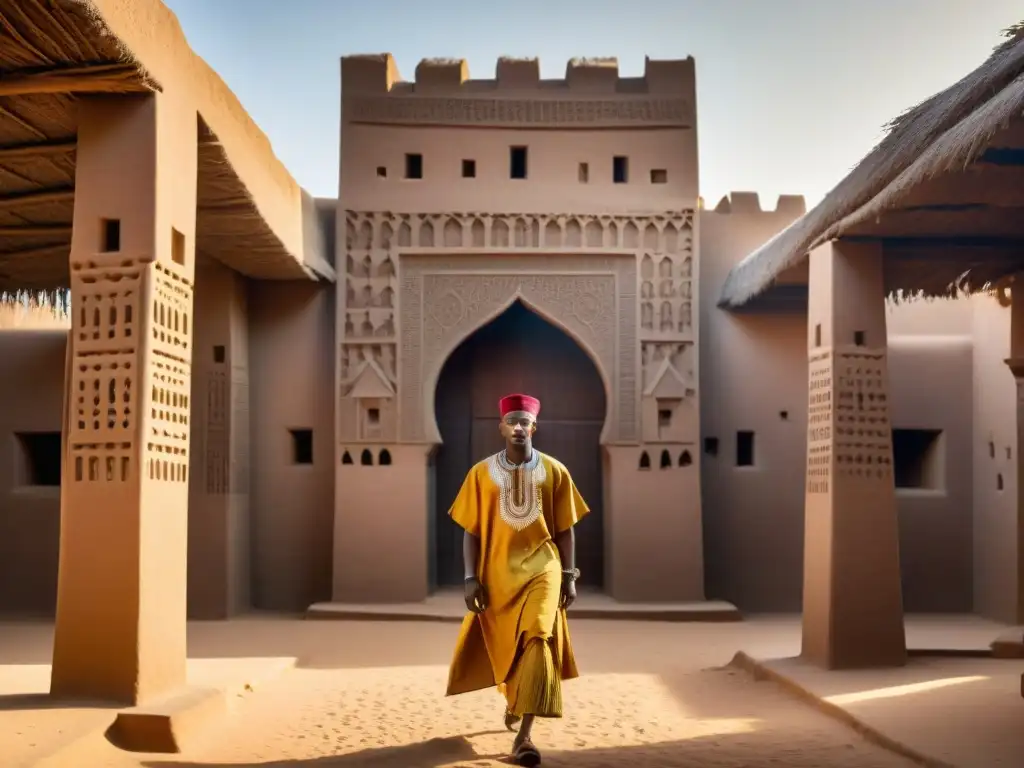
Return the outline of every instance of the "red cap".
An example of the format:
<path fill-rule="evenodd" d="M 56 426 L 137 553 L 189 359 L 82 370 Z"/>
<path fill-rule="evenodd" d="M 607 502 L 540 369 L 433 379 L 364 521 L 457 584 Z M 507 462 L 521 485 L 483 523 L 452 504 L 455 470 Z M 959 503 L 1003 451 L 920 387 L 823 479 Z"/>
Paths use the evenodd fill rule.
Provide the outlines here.
<path fill-rule="evenodd" d="M 522 394 L 511 394 L 500 399 L 499 408 L 501 419 L 510 413 L 517 412 L 525 412 L 530 414 L 536 419 L 539 414 L 541 405 L 539 400 L 528 395 Z"/>

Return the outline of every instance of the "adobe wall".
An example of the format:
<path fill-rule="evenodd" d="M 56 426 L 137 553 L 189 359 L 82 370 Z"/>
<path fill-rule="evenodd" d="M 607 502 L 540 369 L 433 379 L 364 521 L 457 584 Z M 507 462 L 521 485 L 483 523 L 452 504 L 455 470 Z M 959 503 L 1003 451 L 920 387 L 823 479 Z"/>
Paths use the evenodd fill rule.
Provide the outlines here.
<path fill-rule="evenodd" d="M 797 217 L 802 212 L 802 199 L 783 196 L 776 211 L 762 211 L 755 195 L 734 192 L 728 204 L 701 213 L 702 291 L 702 390 L 714 394 L 702 399 L 702 435 L 717 440 L 717 455 L 704 454 L 705 559 L 709 597 L 721 597 L 751 611 L 789 611 L 801 608 L 803 553 L 804 480 L 807 408 L 807 313 L 732 314 L 715 307 L 724 279 L 733 265 Z M 972 325 L 970 302 L 891 304 L 887 315 L 893 427 L 942 430 L 946 465 L 946 488 L 942 491 L 898 490 L 905 607 L 907 611 L 970 611 L 973 555 L 971 544 Z M 735 467 L 737 432 L 754 432 L 755 466 Z"/>
<path fill-rule="evenodd" d="M 55 611 L 60 523 L 60 485 L 33 486 L 18 434 L 43 432 L 60 435 L 67 336 L 66 330 L 0 331 L 0 443 L 0 612 L 50 616 Z"/>
<path fill-rule="evenodd" d="M 1020 610 L 1021 599 L 1019 574 L 1021 525 L 1018 515 L 1018 443 L 1017 420 L 1018 395 L 1014 378 L 1004 361 L 1010 354 L 1011 309 L 990 296 L 975 296 L 970 301 L 975 330 L 973 379 L 974 389 L 973 405 L 974 433 L 971 443 L 974 474 L 973 492 L 974 604 L 976 612 L 987 617 L 1010 623 L 1020 623 L 1024 618 Z"/>
<path fill-rule="evenodd" d="M 269 610 L 305 610 L 311 603 L 331 598 L 334 479 L 334 366 L 330 350 L 334 349 L 335 289 L 334 285 L 300 282 L 249 282 L 248 290 L 251 432 L 251 507 L 252 607 Z M 312 434 L 312 463 L 296 463 L 293 430 L 309 430 Z"/>

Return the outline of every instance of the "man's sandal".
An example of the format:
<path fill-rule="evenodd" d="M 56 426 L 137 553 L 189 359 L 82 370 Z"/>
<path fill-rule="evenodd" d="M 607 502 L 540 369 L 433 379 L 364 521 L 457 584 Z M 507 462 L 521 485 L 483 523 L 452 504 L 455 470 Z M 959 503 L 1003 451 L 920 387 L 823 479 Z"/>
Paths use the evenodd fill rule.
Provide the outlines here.
<path fill-rule="evenodd" d="M 541 764 L 541 755 L 539 751 L 528 738 L 516 746 L 512 755 L 513 764 L 527 768 L 534 768 Z"/>
<path fill-rule="evenodd" d="M 520 722 L 521 716 L 514 714 L 507 707 L 504 716 L 504 725 L 506 729 L 512 732 L 516 730 L 514 726 Z"/>

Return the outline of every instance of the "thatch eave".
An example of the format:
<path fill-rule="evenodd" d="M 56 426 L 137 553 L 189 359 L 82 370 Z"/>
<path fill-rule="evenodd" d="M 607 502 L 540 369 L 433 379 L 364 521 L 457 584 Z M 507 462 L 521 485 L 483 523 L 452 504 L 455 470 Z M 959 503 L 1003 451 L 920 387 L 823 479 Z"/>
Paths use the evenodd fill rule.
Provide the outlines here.
<path fill-rule="evenodd" d="M 256 279 L 334 279 L 319 241 L 307 242 L 303 236 L 310 228 L 302 191 L 273 152 L 269 142 L 219 76 L 191 50 L 175 16 L 158 0 L 0 0 L 0 16 L 7 30 L 0 57 L 0 178 L 4 183 L 0 205 L 0 290 L 47 290 L 68 286 L 67 262 L 73 206 L 78 97 L 84 93 L 127 93 L 151 90 L 170 92 L 194 106 L 199 118 L 199 152 L 196 248 L 243 274 Z"/>
<path fill-rule="evenodd" d="M 953 85 L 892 120 L 888 134 L 817 206 L 749 255 L 731 270 L 722 288 L 718 305 L 724 308 L 739 308 L 769 289 L 781 273 L 803 261 L 812 249 L 895 207 L 912 189 L 937 175 L 965 167 L 987 147 L 990 139 L 1011 119 L 1018 117 L 1024 108 L 1024 22 L 1007 32 L 1009 39 L 1000 44 L 986 62 Z"/>

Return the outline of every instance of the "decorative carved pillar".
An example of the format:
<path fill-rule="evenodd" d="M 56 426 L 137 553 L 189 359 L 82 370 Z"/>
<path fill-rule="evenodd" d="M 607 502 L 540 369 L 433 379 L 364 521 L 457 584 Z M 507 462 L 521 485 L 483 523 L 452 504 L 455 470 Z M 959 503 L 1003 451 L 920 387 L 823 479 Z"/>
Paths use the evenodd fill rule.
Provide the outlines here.
<path fill-rule="evenodd" d="M 188 583 L 188 617 L 203 619 L 224 619 L 250 608 L 249 384 L 247 292 L 243 276 L 212 260 L 197 269 L 195 297 L 192 448 L 189 496 Z"/>
<path fill-rule="evenodd" d="M 807 659 L 828 669 L 903 665 L 906 659 L 899 558 L 898 525 L 893 472 L 882 246 L 839 242 L 824 245 L 810 255 L 809 350 L 809 398 L 806 491 L 802 654 Z"/>
<path fill-rule="evenodd" d="M 197 113 L 165 93 L 84 100 L 80 101 L 75 206 L 70 260 L 72 317 L 66 422 L 67 436 L 61 498 L 61 546 L 51 691 L 54 695 L 84 697 L 137 704 L 185 684 L 186 556 L 193 284 L 197 170 Z"/>

